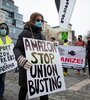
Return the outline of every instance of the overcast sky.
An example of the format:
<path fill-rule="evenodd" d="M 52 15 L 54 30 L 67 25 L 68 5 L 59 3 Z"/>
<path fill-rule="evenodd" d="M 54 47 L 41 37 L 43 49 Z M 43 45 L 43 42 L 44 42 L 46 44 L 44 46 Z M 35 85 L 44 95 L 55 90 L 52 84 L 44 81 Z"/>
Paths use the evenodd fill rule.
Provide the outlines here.
<path fill-rule="evenodd" d="M 45 21 L 47 21 L 49 25 L 54 26 L 58 26 L 59 24 L 58 13 L 55 5 L 54 0 L 14 0 L 15 4 L 15 5 L 19 7 L 19 13 L 23 15 L 23 21 L 28 21 L 30 17 L 30 15 L 34 12 L 38 12 L 42 14 L 43 14 Z M 86 34 L 89 29 L 90 31 L 90 9 L 89 11 L 90 7 L 90 0 L 76 0 L 76 2 L 72 15 L 70 22 L 72 25 L 72 29 L 75 30 L 76 34 L 75 32 L 76 35 L 80 34 L 84 35 Z"/>

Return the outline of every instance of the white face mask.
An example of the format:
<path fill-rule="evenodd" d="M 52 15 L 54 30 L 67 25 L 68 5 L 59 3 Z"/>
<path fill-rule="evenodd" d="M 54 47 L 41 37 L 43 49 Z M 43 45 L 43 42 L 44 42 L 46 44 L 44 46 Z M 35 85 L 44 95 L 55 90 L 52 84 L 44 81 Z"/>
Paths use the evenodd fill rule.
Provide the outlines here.
<path fill-rule="evenodd" d="M 5 36 L 7 32 L 7 30 L 5 29 L 0 29 L 0 34 L 3 36 Z"/>

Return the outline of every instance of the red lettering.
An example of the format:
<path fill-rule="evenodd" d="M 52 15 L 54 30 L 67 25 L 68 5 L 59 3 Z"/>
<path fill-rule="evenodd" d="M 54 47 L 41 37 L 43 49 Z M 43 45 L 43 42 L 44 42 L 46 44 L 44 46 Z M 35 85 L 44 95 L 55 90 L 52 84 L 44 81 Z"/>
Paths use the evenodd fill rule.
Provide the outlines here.
<path fill-rule="evenodd" d="M 64 62 L 68 62 L 73 63 L 82 64 L 83 63 L 83 59 L 73 58 L 69 58 L 61 57 L 61 61 Z"/>
<path fill-rule="evenodd" d="M 83 64 L 83 58 L 81 61 L 81 64 Z"/>
<path fill-rule="evenodd" d="M 83 60 L 81 59 L 77 59 L 77 63 L 80 64 L 84 63 L 83 62 Z"/>
<path fill-rule="evenodd" d="M 70 58 L 65 58 L 65 62 L 70 62 Z"/>
<path fill-rule="evenodd" d="M 76 58 L 72 58 L 72 63 L 77 63 L 77 59 Z"/>
<path fill-rule="evenodd" d="M 64 57 L 61 57 L 61 61 L 65 62 L 64 61 Z"/>

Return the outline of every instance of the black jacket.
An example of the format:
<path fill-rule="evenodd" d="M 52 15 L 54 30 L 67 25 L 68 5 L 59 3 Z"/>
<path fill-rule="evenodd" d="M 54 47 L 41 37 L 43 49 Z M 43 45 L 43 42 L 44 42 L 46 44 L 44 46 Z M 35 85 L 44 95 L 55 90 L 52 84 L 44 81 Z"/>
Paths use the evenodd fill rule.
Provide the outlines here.
<path fill-rule="evenodd" d="M 26 38 L 24 37 L 29 38 L 33 38 L 34 35 L 34 39 L 38 39 L 43 40 L 44 38 L 44 37 L 41 33 L 41 29 L 37 27 L 33 26 L 30 27 L 32 28 L 30 29 L 26 24 L 24 28 L 24 29 L 19 36 L 16 44 L 13 50 L 14 50 L 15 55 L 16 59 L 17 60 L 20 55 L 23 55 L 25 58 L 25 53 L 23 41 L 23 37 Z M 26 72 L 26 71 L 23 67 L 22 65 L 20 68 L 19 66 L 19 85 L 23 87 L 26 87 L 27 85 Z M 33 37 L 32 34 L 31 29 L 33 32 Z"/>
<path fill-rule="evenodd" d="M 86 47 L 86 58 L 89 59 L 90 59 L 90 41 L 88 41 Z"/>

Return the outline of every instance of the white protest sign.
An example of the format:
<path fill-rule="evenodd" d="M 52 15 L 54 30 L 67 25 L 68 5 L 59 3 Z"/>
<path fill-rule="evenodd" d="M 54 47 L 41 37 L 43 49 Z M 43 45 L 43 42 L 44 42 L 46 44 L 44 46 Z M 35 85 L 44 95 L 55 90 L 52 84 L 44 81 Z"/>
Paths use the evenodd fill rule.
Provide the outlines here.
<path fill-rule="evenodd" d="M 59 24 L 61 28 L 67 29 L 67 28 L 69 24 L 70 19 L 75 5 L 76 0 L 60 0 L 59 13 Z M 58 1 L 55 2 L 58 3 Z"/>
<path fill-rule="evenodd" d="M 14 56 L 13 49 L 14 45 L 12 44 L 8 45 L 0 45 L 0 74 L 4 73 L 13 69 L 17 67 L 17 63 L 15 59 L 15 54 Z"/>
<path fill-rule="evenodd" d="M 58 45 L 58 49 L 61 57 L 60 60 L 62 62 L 62 66 L 68 68 L 73 68 L 78 69 L 76 68 L 82 69 L 85 65 L 85 60 L 86 52 L 86 48 L 79 46 L 64 46 L 60 45 L 59 47 Z"/>
<path fill-rule="evenodd" d="M 63 74 L 62 66 L 60 62 L 60 56 L 58 50 L 55 46 L 53 42 L 48 41 L 40 40 L 25 38 L 24 39 L 24 45 L 25 49 L 26 57 L 31 64 L 32 62 L 32 66 L 31 68 L 27 70 L 27 77 L 28 91 L 29 99 L 37 97 L 44 95 L 53 93 L 61 91 L 66 90 Z"/>

